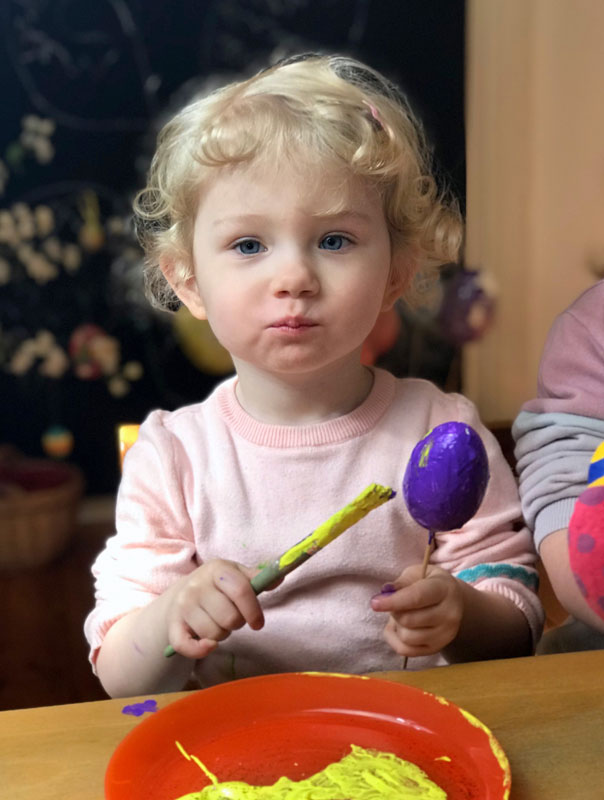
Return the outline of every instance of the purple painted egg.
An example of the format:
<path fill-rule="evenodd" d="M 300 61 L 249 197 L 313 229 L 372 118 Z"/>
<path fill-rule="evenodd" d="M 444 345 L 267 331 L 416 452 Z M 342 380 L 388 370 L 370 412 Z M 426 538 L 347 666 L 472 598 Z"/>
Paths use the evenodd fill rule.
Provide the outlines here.
<path fill-rule="evenodd" d="M 597 485 L 589 487 L 577 498 L 569 524 L 568 533 L 569 563 L 577 584 L 587 603 L 600 617 L 604 618 L 604 486 Z"/>
<path fill-rule="evenodd" d="M 461 527 L 475 514 L 483 500 L 489 478 L 488 456 L 481 438 L 471 426 L 458 422 L 447 422 L 435 427 L 414 447 L 404 475 L 403 490 L 409 513 L 421 525 L 431 531 L 450 531 Z"/>

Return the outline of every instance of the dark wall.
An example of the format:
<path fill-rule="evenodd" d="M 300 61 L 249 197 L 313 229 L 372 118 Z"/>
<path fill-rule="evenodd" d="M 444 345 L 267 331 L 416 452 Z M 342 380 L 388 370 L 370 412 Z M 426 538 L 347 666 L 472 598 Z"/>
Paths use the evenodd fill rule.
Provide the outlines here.
<path fill-rule="evenodd" d="M 85 470 L 90 492 L 112 491 L 118 479 L 114 429 L 120 421 L 141 421 L 152 407 L 170 408 L 203 398 L 220 378 L 195 368 L 182 353 L 173 336 L 170 319 L 150 311 L 140 291 L 140 256 L 128 227 L 131 195 L 143 182 L 158 122 L 208 78 L 224 79 L 263 65 L 275 56 L 309 50 L 347 52 L 367 61 L 401 84 L 425 123 L 442 176 L 463 200 L 465 184 L 463 113 L 464 0 L 97 0 L 90 3 L 79 0 L 0 0 L 0 84 L 3 97 L 0 133 L 0 443 L 12 443 L 31 456 L 42 455 L 41 436 L 50 426 L 61 425 L 72 432 L 76 443 L 70 458 Z M 86 341 L 86 323 L 100 326 L 104 335 L 104 374 L 98 375 L 85 344 L 75 341 L 80 334 Z"/>

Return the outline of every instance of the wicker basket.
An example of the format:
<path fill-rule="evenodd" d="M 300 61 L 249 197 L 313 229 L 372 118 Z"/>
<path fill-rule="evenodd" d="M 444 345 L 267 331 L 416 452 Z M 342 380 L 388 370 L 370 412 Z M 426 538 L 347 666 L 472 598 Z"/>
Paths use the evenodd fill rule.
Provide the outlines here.
<path fill-rule="evenodd" d="M 74 531 L 78 507 L 84 488 L 84 481 L 80 470 L 70 465 L 48 461 L 22 458 L 18 460 L 0 463 L 0 480 L 2 488 L 0 495 L 0 569 L 30 568 L 48 563 L 62 552 Z"/>

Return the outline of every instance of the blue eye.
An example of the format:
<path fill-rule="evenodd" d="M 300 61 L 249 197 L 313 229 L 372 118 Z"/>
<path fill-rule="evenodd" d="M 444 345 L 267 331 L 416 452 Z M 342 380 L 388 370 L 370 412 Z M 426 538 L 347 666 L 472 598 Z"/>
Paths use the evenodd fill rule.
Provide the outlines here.
<path fill-rule="evenodd" d="M 255 255 L 265 249 L 258 240 L 252 239 L 242 239 L 234 245 L 234 249 L 239 253 L 243 255 Z"/>
<path fill-rule="evenodd" d="M 341 249 L 346 243 L 351 242 L 348 238 L 342 235 L 334 234 L 329 234 L 322 239 L 319 245 L 321 249 L 331 250 L 336 251 Z"/>

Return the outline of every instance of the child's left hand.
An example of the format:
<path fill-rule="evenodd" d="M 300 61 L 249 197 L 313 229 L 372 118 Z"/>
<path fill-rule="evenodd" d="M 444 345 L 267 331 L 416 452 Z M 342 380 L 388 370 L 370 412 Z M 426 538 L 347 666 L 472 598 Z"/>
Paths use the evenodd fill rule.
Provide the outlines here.
<path fill-rule="evenodd" d="M 383 636 L 397 654 L 411 657 L 431 655 L 442 650 L 454 640 L 460 629 L 464 611 L 464 600 L 459 580 L 439 567 L 428 566 L 425 577 L 421 578 L 421 564 L 406 568 L 388 589 L 392 587 L 394 591 L 386 591 L 372 597 L 371 604 L 374 611 L 390 613 Z"/>

